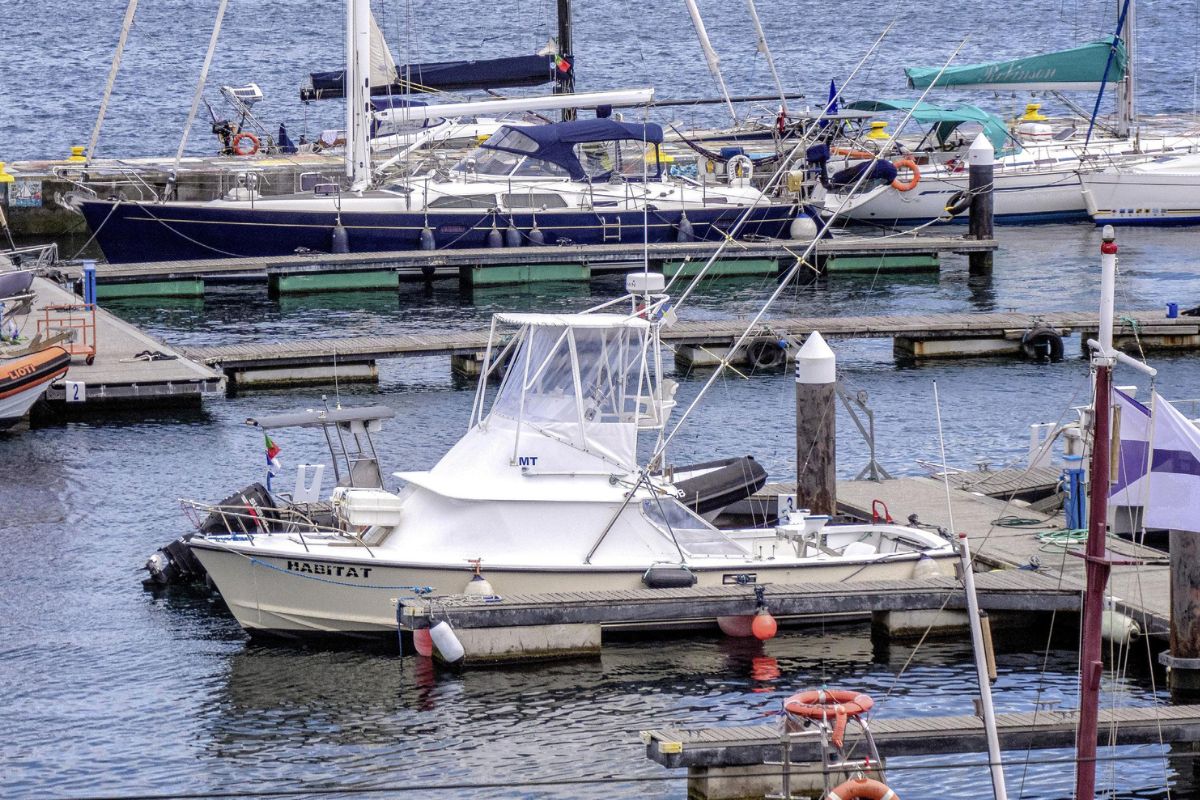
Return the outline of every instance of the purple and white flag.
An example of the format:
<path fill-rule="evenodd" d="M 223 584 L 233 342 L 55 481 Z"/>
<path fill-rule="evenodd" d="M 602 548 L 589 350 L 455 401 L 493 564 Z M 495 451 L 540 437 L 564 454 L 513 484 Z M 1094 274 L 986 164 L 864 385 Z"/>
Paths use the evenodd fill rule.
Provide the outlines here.
<path fill-rule="evenodd" d="M 1153 456 L 1145 503 L 1144 523 L 1146 527 L 1200 532 L 1200 430 L 1185 416 L 1155 392 L 1153 401 L 1154 417 L 1152 428 Z"/>
<path fill-rule="evenodd" d="M 1138 507 L 1143 506 L 1148 498 L 1148 483 L 1151 424 L 1151 414 L 1148 408 L 1118 389 L 1114 389 L 1112 395 L 1113 407 L 1119 410 L 1119 446 L 1116 470 L 1110 489 L 1109 505 Z"/>

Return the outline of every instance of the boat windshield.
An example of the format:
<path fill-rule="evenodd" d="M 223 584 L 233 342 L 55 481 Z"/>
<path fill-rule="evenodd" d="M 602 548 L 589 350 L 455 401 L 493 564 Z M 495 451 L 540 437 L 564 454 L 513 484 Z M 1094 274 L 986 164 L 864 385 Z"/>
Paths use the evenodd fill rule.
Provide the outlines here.
<path fill-rule="evenodd" d="M 574 146 L 574 151 L 588 179 L 603 179 L 615 173 L 629 179 L 641 178 L 644 174 L 649 178 L 657 178 L 659 174 L 659 167 L 657 146 L 645 146 L 643 142 L 634 140 L 611 141 L 579 143 Z"/>
<path fill-rule="evenodd" d="M 490 412 L 534 426 L 587 451 L 599 452 L 624 466 L 633 467 L 638 421 L 645 413 L 645 399 L 651 396 L 647 359 L 648 328 L 618 324 L 607 326 L 532 324 L 522 329 L 520 343 Z"/>
<path fill-rule="evenodd" d="M 564 178 L 569 177 L 567 170 L 557 164 L 532 156 L 523 156 L 512 152 L 493 149 L 489 147 L 477 147 L 452 168 L 455 172 L 496 177 L 543 177 Z"/>
<path fill-rule="evenodd" d="M 671 497 L 658 497 L 642 501 L 641 510 L 645 517 L 666 535 L 674 540 L 687 556 L 746 556 L 747 552 L 744 547 L 729 538 L 689 510 L 676 499 Z"/>

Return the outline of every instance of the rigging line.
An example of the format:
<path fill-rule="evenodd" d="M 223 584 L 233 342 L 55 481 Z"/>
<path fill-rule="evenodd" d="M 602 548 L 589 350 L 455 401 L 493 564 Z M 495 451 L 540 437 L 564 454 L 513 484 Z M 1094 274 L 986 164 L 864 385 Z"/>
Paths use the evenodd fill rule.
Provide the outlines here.
<path fill-rule="evenodd" d="M 117 45 L 110 68 L 100 106 L 85 155 L 87 160 L 84 165 L 90 164 L 94 156 L 103 123 L 130 30 L 134 21 L 138 0 L 129 0 L 123 21 Z"/>
<path fill-rule="evenodd" d="M 223 20 L 229 0 L 220 0 L 215 21 L 188 115 L 183 130 L 179 145 L 174 160 L 173 171 L 177 172 L 189 137 L 190 131 L 200 104 L 222 25 Z"/>
<path fill-rule="evenodd" d="M 781 279 L 779 284 L 746 327 L 732 346 L 729 353 L 736 353 L 757 327 L 769 308 L 787 288 L 801 268 L 802 261 L 797 261 Z M 872 164 L 887 153 L 901 130 L 926 96 L 966 43 L 968 38 L 964 38 L 958 45 L 942 67 L 938 74 L 906 114 L 890 139 L 882 146 L 870 163 Z M 728 366 L 728 357 L 719 363 L 714 373 L 704 385 L 694 400 L 684 412 L 672 431 L 666 438 L 665 443 L 669 443 L 684 425 L 693 410 L 719 375 Z M 855 191 L 859 188 L 871 170 L 864 169 L 838 208 L 825 222 L 803 253 L 806 259 Z M 782 168 L 776 175 L 782 174 Z"/>
<path fill-rule="evenodd" d="M 807 143 L 807 137 L 799 137 L 798 141 L 786 158 L 780 160 L 780 166 L 768 181 L 761 194 L 742 215 L 732 230 L 732 235 L 736 235 L 752 212 L 770 191 L 774 190 L 785 171 L 787 165 Z M 851 83 L 864 65 L 897 23 L 897 19 L 892 19 L 855 67 L 847 79 L 823 108 L 821 115 L 826 115 L 842 96 L 846 86 Z M 727 239 L 708 260 L 675 303 L 676 311 L 680 308 L 724 250 L 725 245 L 732 239 Z M 678 272 L 666 286 L 667 292 L 679 277 Z M 815 245 L 816 239 L 805 250 L 805 258 Z M 818 231 L 818 237 L 824 232 L 827 228 Z"/>

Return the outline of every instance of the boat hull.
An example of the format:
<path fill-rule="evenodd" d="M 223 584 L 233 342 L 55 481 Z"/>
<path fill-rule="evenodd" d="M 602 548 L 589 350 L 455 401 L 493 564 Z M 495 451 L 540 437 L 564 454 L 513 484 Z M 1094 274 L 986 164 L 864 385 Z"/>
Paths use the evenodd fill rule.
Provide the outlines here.
<path fill-rule="evenodd" d="M 8 429 L 19 423 L 52 382 L 65 376 L 68 370 L 71 356 L 64 348 L 51 347 L 39 352 L 0 364 L 0 430 Z"/>
<path fill-rule="evenodd" d="M 1097 225 L 1154 226 L 1168 227 L 1175 226 L 1200 225 L 1200 171 L 1194 174 L 1172 174 L 1158 175 L 1134 172 L 1122 173 L 1095 173 L 1081 177 L 1088 210 Z"/>
<path fill-rule="evenodd" d="M 308 211 L 230 207 L 213 204 L 150 204 L 84 200 L 79 206 L 107 259 L 112 263 L 126 263 L 245 257 L 286 256 L 301 252 L 331 253 L 334 231 L 340 220 L 348 235 L 349 252 L 366 253 L 422 250 L 422 231 L 429 225 L 435 249 L 486 248 L 493 225 L 503 232 L 511 225 L 521 233 L 524 244 L 535 224 L 547 245 L 640 243 L 644 240 L 643 223 L 647 222 L 649 242 L 677 242 L 682 209 L 655 210 L 646 215 L 642 210 L 570 209 L 496 214 L 488 210 L 412 212 Z M 687 207 L 687 218 L 697 239 L 719 241 L 747 209 L 739 206 Z M 766 205 L 751 210 L 741 236 L 787 237 L 797 209 L 791 205 Z"/>
<path fill-rule="evenodd" d="M 374 558 L 274 555 L 255 547 L 253 553 L 238 551 L 195 537 L 189 543 L 240 625 L 250 633 L 280 636 L 364 636 L 396 633 L 396 600 L 419 603 L 413 587 L 431 587 L 435 594 L 461 594 L 471 577 L 470 571 L 460 567 L 407 564 Z M 692 567 L 700 586 L 718 586 L 747 582 L 792 584 L 911 579 L 920 554 L 907 553 L 885 561 L 844 559 L 785 565 L 765 561 L 709 568 Z M 641 579 L 648 566 L 619 568 L 518 568 L 488 567 L 485 575 L 499 596 L 646 589 Z M 957 556 L 949 551 L 932 554 L 945 574 L 952 574 Z M 687 620 L 650 621 L 645 627 L 676 627 Z M 690 622 L 707 623 L 713 619 L 697 619 Z"/>

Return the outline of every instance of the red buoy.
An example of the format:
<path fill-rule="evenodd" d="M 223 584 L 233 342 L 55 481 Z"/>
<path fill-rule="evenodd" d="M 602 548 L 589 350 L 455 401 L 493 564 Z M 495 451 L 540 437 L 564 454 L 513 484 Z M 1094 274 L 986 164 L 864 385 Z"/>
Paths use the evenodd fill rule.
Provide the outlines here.
<path fill-rule="evenodd" d="M 764 641 L 773 638 L 777 632 L 777 623 L 773 616 L 765 609 L 761 609 L 755 616 L 751 625 L 751 629 L 754 636 L 759 640 Z"/>

